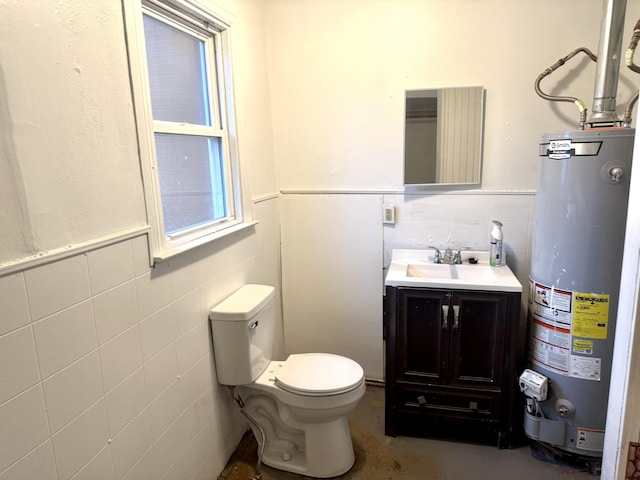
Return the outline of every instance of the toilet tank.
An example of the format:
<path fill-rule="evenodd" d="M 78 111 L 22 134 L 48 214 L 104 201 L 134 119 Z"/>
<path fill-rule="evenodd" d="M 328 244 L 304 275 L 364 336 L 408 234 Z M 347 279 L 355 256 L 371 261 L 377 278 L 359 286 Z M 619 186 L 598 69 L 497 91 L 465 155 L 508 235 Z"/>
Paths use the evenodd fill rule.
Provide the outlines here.
<path fill-rule="evenodd" d="M 246 284 L 213 308 L 210 312 L 211 329 L 217 377 L 220 384 L 227 385 L 243 385 L 252 383 L 267 367 L 272 357 L 275 322 L 275 287 L 263 285 Z"/>

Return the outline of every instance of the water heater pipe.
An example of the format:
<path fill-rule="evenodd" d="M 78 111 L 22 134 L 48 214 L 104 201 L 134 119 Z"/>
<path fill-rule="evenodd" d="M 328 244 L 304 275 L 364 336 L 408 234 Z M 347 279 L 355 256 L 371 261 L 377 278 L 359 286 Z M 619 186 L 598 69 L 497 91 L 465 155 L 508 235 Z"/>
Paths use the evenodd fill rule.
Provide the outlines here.
<path fill-rule="evenodd" d="M 625 109 L 625 115 L 623 119 L 623 127 L 627 128 L 631 127 L 632 123 L 632 114 L 633 108 L 638 100 L 640 96 L 640 91 L 636 91 Z"/>
<path fill-rule="evenodd" d="M 581 47 L 574 50 L 543 71 L 537 78 L 534 84 L 535 92 L 542 98 L 551 101 L 573 102 L 578 107 L 580 114 L 580 129 L 583 130 L 586 122 L 587 112 L 585 103 L 580 99 L 576 97 L 564 96 L 555 96 L 544 93 L 540 87 L 540 83 L 544 78 L 552 73 L 580 52 L 585 53 L 589 58 L 595 62 L 597 61 L 597 57 L 586 47 Z"/>
<path fill-rule="evenodd" d="M 638 20 L 634 28 L 634 31 L 628 48 L 626 52 L 626 65 L 633 71 L 640 74 L 640 67 L 634 64 L 634 56 L 636 47 L 640 38 L 640 20 Z"/>
<path fill-rule="evenodd" d="M 599 45 L 594 94 L 594 100 L 592 114 L 588 123 L 593 124 L 617 124 L 619 121 L 615 112 L 616 106 L 617 85 L 619 78 L 620 56 L 626 6 L 626 0 L 606 0 L 601 25 L 601 36 Z"/>

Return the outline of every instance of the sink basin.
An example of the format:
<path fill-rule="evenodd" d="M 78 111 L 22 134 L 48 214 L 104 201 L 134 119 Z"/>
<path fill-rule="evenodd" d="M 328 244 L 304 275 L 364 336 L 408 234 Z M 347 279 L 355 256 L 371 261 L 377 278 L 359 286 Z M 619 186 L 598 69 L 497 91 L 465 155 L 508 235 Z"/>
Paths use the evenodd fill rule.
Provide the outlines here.
<path fill-rule="evenodd" d="M 463 264 L 433 264 L 433 250 L 393 249 L 392 258 L 386 278 L 385 284 L 389 286 L 412 286 L 438 288 L 456 288 L 460 289 L 517 292 L 522 292 L 522 287 L 507 265 L 492 268 L 488 263 L 488 252 L 480 251 L 463 251 Z M 474 258 L 478 261 L 477 265 L 468 262 L 468 258 Z"/>
<path fill-rule="evenodd" d="M 491 267 L 487 265 L 464 265 L 426 264 L 408 264 L 406 268 L 406 276 L 431 279 L 460 280 L 473 282 L 485 280 L 488 281 L 495 281 L 498 277 L 494 271 L 495 267 Z"/>

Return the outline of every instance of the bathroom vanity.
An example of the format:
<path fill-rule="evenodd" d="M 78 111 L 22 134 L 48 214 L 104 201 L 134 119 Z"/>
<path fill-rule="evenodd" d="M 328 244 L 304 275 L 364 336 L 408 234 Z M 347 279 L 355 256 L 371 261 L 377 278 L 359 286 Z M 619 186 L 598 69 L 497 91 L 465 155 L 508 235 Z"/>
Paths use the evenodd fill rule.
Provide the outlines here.
<path fill-rule="evenodd" d="M 526 323 L 521 317 L 521 286 L 507 266 L 491 267 L 483 260 L 485 252 L 464 252 L 463 263 L 459 265 L 434 264 L 427 250 L 396 250 L 387 275 L 384 314 L 386 404 L 385 409 L 385 433 L 392 436 L 401 435 L 434 437 L 494 444 L 500 448 L 509 448 L 522 434 L 522 401 L 517 382 L 524 365 Z M 469 257 L 480 258 L 477 264 L 468 264 Z"/>

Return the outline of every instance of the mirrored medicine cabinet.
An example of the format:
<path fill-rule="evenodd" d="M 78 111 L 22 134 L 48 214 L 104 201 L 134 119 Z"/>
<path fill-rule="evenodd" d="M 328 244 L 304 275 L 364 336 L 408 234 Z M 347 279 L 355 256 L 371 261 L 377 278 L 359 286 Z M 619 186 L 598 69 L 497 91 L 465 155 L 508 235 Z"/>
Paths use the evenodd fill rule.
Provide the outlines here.
<path fill-rule="evenodd" d="M 479 86 L 472 87 L 457 87 L 433 89 L 407 90 L 405 94 L 405 137 L 404 186 L 463 185 L 479 184 L 482 158 L 482 145 L 484 110 L 484 88 Z"/>

